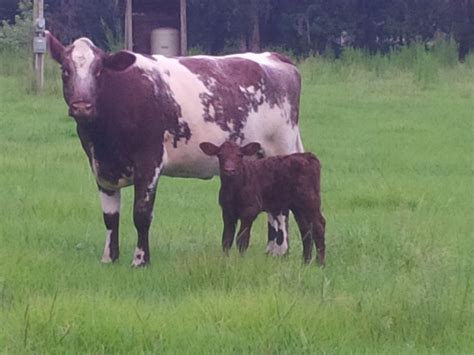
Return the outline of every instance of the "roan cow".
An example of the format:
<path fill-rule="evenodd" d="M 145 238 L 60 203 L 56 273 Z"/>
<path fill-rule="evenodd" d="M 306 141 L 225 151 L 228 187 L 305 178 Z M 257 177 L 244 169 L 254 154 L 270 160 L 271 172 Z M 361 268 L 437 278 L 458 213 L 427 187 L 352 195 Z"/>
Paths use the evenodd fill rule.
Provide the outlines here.
<path fill-rule="evenodd" d="M 272 156 L 303 151 L 298 124 L 300 89 L 300 76 L 296 67 L 284 56 L 274 53 L 249 53 L 219 57 L 203 56 L 167 58 L 159 55 L 149 56 L 126 51 L 108 55 L 86 38 L 80 38 L 65 48 L 51 33 L 47 32 L 51 56 L 61 65 L 64 98 L 69 108 L 69 113 L 76 121 L 78 135 L 98 185 L 106 230 L 106 239 L 102 262 L 114 262 L 119 256 L 119 237 L 120 188 L 134 184 L 134 203 L 133 216 L 138 238 L 132 265 L 145 266 L 150 260 L 148 236 L 158 180 L 161 175 L 208 179 L 219 173 L 217 161 L 204 154 L 198 147 L 203 140 L 219 144 L 231 139 L 241 145 L 253 141 L 261 142 L 261 156 Z M 278 215 L 269 215 L 268 252 L 273 255 L 284 255 L 288 249 L 287 210 Z M 282 221 L 275 225 L 274 220 Z M 282 233 L 284 238 L 277 238 Z"/>
<path fill-rule="evenodd" d="M 320 180 L 320 162 L 313 153 L 296 153 L 291 155 L 270 157 L 253 161 L 244 161 L 243 157 L 255 155 L 260 149 L 260 144 L 254 142 L 241 147 L 232 142 L 224 142 L 220 147 L 208 142 L 203 142 L 199 146 L 206 155 L 218 157 L 220 171 L 221 187 L 219 193 L 219 202 L 221 206 L 224 225 L 222 240 L 223 251 L 227 254 L 233 243 L 237 221 L 241 220 L 236 242 L 239 250 L 242 254 L 248 248 L 252 224 L 260 212 L 264 211 L 272 215 L 280 215 L 282 211 L 290 209 L 293 213 L 298 224 L 303 244 L 303 258 L 305 262 L 311 262 L 312 256 L 313 240 L 316 245 L 320 265 L 325 265 L 325 220 L 321 211 Z M 277 219 L 273 221 L 276 230 L 283 221 Z"/>

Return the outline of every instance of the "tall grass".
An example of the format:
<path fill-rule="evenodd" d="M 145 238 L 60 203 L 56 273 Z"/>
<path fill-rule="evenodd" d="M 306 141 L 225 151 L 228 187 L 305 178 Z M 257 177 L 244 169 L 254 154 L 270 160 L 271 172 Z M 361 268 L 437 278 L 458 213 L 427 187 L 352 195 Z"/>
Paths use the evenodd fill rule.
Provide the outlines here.
<path fill-rule="evenodd" d="M 32 52 L 26 50 L 9 52 L 0 50 L 0 76 L 14 78 L 20 82 L 19 89 L 21 93 L 30 94 L 35 94 L 35 87 L 34 82 L 35 78 L 34 65 L 34 57 Z M 43 93 L 48 94 L 61 94 L 62 90 L 62 85 L 59 65 L 52 60 L 49 54 L 45 54 L 45 61 L 44 71 L 45 81 L 45 85 Z"/>
<path fill-rule="evenodd" d="M 10 58 L 10 66 L 0 76 L 0 353 L 217 353 L 470 354 L 474 346 L 473 272 L 474 226 L 472 215 L 474 210 L 472 156 L 474 149 L 472 118 L 474 94 L 472 56 L 463 64 L 445 65 L 429 54 L 439 76 L 427 86 L 416 78 L 417 62 L 402 52 L 406 64 L 397 64 L 395 56 L 372 57 L 350 52 L 338 62 L 312 56 L 300 64 L 303 80 L 300 126 L 306 150 L 315 152 L 322 161 L 322 196 L 327 225 L 327 268 L 304 267 L 301 262 L 301 245 L 294 221 L 290 221 L 291 254 L 283 259 L 265 257 L 266 221 L 263 217 L 256 221 L 248 254 L 242 258 L 234 251 L 225 259 L 220 252 L 221 219 L 217 202 L 218 180 L 205 181 L 163 178 L 160 183 L 151 235 L 152 265 L 144 270 L 132 270 L 130 263 L 136 239 L 131 213 L 132 189 L 124 189 L 121 219 L 121 259 L 116 265 L 99 264 L 105 235 L 96 187 L 57 84 L 40 96 L 30 95 L 24 86 L 29 58 Z M 55 63 L 46 78 L 55 83 L 59 76 Z"/>
<path fill-rule="evenodd" d="M 349 48 L 344 49 L 339 59 L 331 59 L 326 56 L 313 56 L 301 61 L 300 67 L 307 77 L 312 78 L 318 81 L 325 80 L 363 80 L 361 76 L 368 78 L 395 77 L 399 75 L 409 75 L 415 84 L 422 88 L 427 88 L 435 86 L 441 78 L 446 79 L 446 73 L 459 73 L 463 67 L 472 67 L 472 55 L 467 57 L 464 64 L 459 62 L 457 58 L 457 46 L 454 40 L 449 39 L 439 42 L 428 51 L 424 43 L 416 42 L 408 46 L 403 47 L 388 54 L 377 54 L 371 55 L 359 49 Z"/>
<path fill-rule="evenodd" d="M 308 78 L 317 78 L 318 81 L 327 79 L 334 80 L 350 80 L 363 73 L 374 77 L 395 76 L 401 74 L 410 74 L 413 81 L 423 89 L 435 85 L 440 79 L 440 72 L 465 66 L 472 68 L 474 61 L 474 54 L 468 55 L 464 64 L 460 64 L 457 59 L 457 46 L 455 40 L 447 39 L 439 42 L 428 51 L 424 43 L 416 42 L 385 55 L 379 54 L 371 55 L 359 49 L 349 48 L 344 49 L 340 58 L 336 59 L 330 54 L 322 56 L 314 55 L 304 59 L 296 58 L 292 52 L 278 47 L 265 49 L 272 51 L 279 51 L 293 58 Z M 0 76 L 13 76 L 22 80 L 22 89 L 27 93 L 32 93 L 34 76 L 33 67 L 33 55 L 29 50 L 17 51 L 0 51 Z M 45 71 L 46 84 L 45 93 L 56 94 L 61 92 L 60 70 L 57 64 L 46 54 Z M 114 51 L 122 48 L 123 39 L 112 36 L 112 31 L 106 31 L 109 44 Z M 202 49 L 196 48 L 191 51 L 202 55 Z"/>

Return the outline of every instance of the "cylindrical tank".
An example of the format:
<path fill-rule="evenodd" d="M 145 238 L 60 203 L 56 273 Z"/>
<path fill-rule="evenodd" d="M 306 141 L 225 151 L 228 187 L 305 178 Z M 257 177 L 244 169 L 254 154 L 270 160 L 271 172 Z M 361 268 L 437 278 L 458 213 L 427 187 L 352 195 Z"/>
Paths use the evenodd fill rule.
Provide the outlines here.
<path fill-rule="evenodd" d="M 155 29 L 151 33 L 151 54 L 159 54 L 164 55 L 169 57 L 176 56 L 180 55 L 180 41 L 179 32 L 177 29 L 164 27 Z"/>

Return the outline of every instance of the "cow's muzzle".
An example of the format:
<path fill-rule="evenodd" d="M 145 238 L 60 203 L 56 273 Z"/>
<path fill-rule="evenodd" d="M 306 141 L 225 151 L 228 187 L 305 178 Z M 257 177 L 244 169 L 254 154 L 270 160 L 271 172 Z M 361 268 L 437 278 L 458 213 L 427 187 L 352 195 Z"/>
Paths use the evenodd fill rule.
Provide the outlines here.
<path fill-rule="evenodd" d="M 70 116 L 75 117 L 73 118 L 85 119 L 94 117 L 96 113 L 95 107 L 92 103 L 83 101 L 78 101 L 70 104 L 69 108 L 69 112 Z"/>

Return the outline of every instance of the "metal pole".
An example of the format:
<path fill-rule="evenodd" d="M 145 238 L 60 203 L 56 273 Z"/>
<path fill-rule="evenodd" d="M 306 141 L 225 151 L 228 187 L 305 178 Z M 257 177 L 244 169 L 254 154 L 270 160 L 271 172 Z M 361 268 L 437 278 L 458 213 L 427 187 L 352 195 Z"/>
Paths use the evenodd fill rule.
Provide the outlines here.
<path fill-rule="evenodd" d="M 180 34 L 181 44 L 180 49 L 182 57 L 187 55 L 187 23 L 186 0 L 180 0 Z"/>
<path fill-rule="evenodd" d="M 35 52 L 35 59 L 34 63 L 35 71 L 35 88 L 37 93 L 42 91 L 44 87 L 44 53 Z M 34 22 L 35 28 L 37 25 L 39 19 L 44 19 L 44 0 L 34 0 Z M 44 31 L 40 32 L 37 32 L 36 35 L 38 34 L 44 36 Z M 36 28 L 35 31 L 38 29 Z"/>

